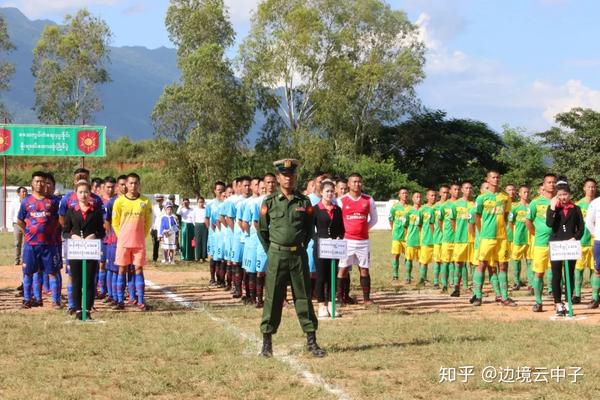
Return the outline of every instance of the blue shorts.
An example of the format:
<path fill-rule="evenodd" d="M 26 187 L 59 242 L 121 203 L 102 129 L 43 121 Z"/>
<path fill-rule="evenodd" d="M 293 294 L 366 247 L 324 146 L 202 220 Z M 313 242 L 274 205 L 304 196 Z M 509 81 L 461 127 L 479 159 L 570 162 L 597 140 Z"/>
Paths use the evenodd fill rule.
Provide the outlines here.
<path fill-rule="evenodd" d="M 232 242 L 232 244 L 230 256 L 230 260 L 235 263 L 241 264 L 243 260 L 243 256 L 244 248 L 245 243 L 242 243 L 239 236 L 234 236 Z"/>
<path fill-rule="evenodd" d="M 268 263 L 268 258 L 267 254 L 264 250 L 263 246 L 259 243 L 257 246 L 256 257 L 256 272 L 259 273 L 264 273 L 266 270 Z"/>
<path fill-rule="evenodd" d="M 257 250 L 257 246 L 256 242 L 252 241 L 247 241 L 244 247 L 243 261 L 242 265 L 243 269 L 250 273 L 256 273 L 256 264 Z"/>
<path fill-rule="evenodd" d="M 308 259 L 309 271 L 311 273 L 316 273 L 316 267 L 314 257 L 314 241 L 310 240 L 307 247 L 307 255 Z"/>
<path fill-rule="evenodd" d="M 101 263 L 106 263 L 106 245 L 103 241 L 101 244 L 101 257 L 99 261 Z"/>
<path fill-rule="evenodd" d="M 57 246 L 49 245 L 31 245 L 25 244 L 23 250 L 23 272 L 29 275 L 41 271 L 48 274 L 56 274 L 60 269 L 60 259 Z"/>
<path fill-rule="evenodd" d="M 105 269 L 115 273 L 118 273 L 118 267 L 115 263 L 116 253 L 117 244 L 115 243 L 113 244 L 108 244 L 105 246 L 105 250 L 103 252 L 105 255 L 106 264 Z"/>
<path fill-rule="evenodd" d="M 224 230 L 220 233 L 222 234 L 223 248 L 223 254 L 222 259 L 228 261 L 230 261 L 232 238 L 233 234 L 229 228 L 224 228 Z"/>
<path fill-rule="evenodd" d="M 214 247 L 213 260 L 216 261 L 221 261 L 223 258 L 223 249 L 222 236 L 221 232 L 217 231 L 215 231 L 213 242 L 214 243 Z"/>
<path fill-rule="evenodd" d="M 211 227 L 208 229 L 207 246 L 207 255 L 212 257 L 214 255 L 213 252 L 214 233 Z"/>

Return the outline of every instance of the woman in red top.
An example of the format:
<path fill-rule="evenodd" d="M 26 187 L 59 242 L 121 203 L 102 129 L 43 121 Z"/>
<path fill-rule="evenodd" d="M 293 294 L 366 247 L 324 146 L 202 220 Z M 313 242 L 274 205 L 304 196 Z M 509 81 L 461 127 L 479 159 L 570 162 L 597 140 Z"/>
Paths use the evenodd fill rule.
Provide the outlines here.
<path fill-rule="evenodd" d="M 79 181 L 76 186 L 75 190 L 78 202 L 77 205 L 68 209 L 64 219 L 63 236 L 66 240 L 99 239 L 104 238 L 105 234 L 103 215 L 103 209 L 94 202 L 90 200 L 91 187 L 87 181 Z M 69 260 L 69 265 L 71 270 L 73 287 L 73 297 L 75 304 L 76 316 L 77 320 L 82 318 L 82 260 Z M 95 277 L 98 261 L 87 260 L 87 295 L 86 314 L 90 320 L 89 314 L 92 309 L 94 303 L 95 289 Z"/>
<path fill-rule="evenodd" d="M 332 311 L 331 303 L 330 305 L 327 300 L 331 297 L 331 269 L 332 259 L 319 259 L 319 239 L 325 238 L 332 239 L 342 239 L 345 234 L 341 208 L 333 203 L 335 196 L 335 187 L 332 181 L 326 180 L 321 183 L 320 191 L 321 195 L 321 200 L 314 208 L 314 218 L 316 230 L 316 234 L 314 250 L 314 257 L 317 276 L 316 287 L 317 300 L 319 304 L 318 315 L 319 318 L 325 318 L 331 315 Z M 336 269 L 337 269 L 338 260 L 334 260 Z M 335 316 L 340 316 L 336 309 Z M 329 296 L 325 293 L 329 291 Z"/>

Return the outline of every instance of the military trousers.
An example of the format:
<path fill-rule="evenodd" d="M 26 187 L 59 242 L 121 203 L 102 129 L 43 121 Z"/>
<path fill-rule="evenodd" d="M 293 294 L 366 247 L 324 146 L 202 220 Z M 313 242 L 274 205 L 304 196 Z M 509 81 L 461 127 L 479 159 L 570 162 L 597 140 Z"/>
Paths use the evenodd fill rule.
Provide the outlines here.
<path fill-rule="evenodd" d="M 305 333 L 317 331 L 318 321 L 311 300 L 310 276 L 306 249 L 302 248 L 294 252 L 275 249 L 271 246 L 268 252 L 269 261 L 266 272 L 265 289 L 266 294 L 261 325 L 261 332 L 276 334 L 281 320 L 283 302 L 285 298 L 288 284 L 290 281 L 295 297 L 295 310 L 302 329 Z"/>

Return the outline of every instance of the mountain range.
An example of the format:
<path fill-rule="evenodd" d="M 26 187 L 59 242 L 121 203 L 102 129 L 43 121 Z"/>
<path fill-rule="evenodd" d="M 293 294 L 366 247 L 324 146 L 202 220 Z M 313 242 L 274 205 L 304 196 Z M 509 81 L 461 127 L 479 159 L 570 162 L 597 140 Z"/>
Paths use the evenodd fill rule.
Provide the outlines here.
<path fill-rule="evenodd" d="M 124 47 L 111 47 L 110 62 L 107 66 L 111 81 L 99 87 L 99 93 L 103 103 L 103 109 L 95 114 L 93 121 L 85 121 L 89 124 L 106 125 L 109 140 L 127 135 L 131 140 L 149 139 L 154 135 L 150 115 L 165 86 L 178 81 L 180 74 L 177 66 L 175 49 L 163 47 L 151 49 L 139 46 L 126 46 Z M 1 55 L 15 64 L 16 72 L 11 78 L 10 90 L 0 94 L 0 98 L 7 107 L 12 116 L 11 123 L 38 123 L 36 115 L 32 108 L 34 104 L 34 78 L 31 72 L 33 50 L 45 26 L 56 22 L 48 20 L 29 20 L 18 8 L 6 7 L 0 9 L 0 13 L 6 22 L 10 39 L 17 49 Z M 256 123 L 248 136 L 251 143 L 258 129 Z"/>

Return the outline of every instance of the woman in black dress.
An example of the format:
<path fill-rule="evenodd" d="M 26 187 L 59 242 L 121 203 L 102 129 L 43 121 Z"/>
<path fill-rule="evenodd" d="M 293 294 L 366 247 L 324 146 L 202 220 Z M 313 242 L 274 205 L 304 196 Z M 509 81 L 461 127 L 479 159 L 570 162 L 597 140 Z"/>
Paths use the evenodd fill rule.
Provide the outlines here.
<path fill-rule="evenodd" d="M 63 231 L 63 237 L 68 240 L 95 239 L 102 239 L 105 235 L 105 230 L 103 224 L 103 211 L 102 207 L 98 207 L 93 201 L 89 201 L 91 190 L 90 184 L 86 181 L 79 181 L 75 189 L 78 201 L 78 205 L 69 208 L 65 216 Z M 75 305 L 77 319 L 82 319 L 82 272 L 83 260 L 69 260 L 69 264 L 72 276 L 73 294 Z M 87 294 L 86 315 L 88 319 L 91 319 L 90 314 L 94 304 L 95 290 L 95 277 L 98 261 L 92 260 L 87 260 Z"/>
<path fill-rule="evenodd" d="M 551 206 L 547 208 L 546 224 L 553 229 L 549 240 L 552 241 L 580 240 L 584 233 L 585 229 L 583 216 L 580 207 L 574 204 L 571 199 L 570 189 L 567 183 L 563 181 L 559 181 L 557 185 L 557 195 L 551 201 Z M 566 315 L 567 311 L 562 299 L 562 289 L 561 280 L 563 276 L 563 261 L 551 261 L 552 275 L 552 287 L 555 306 L 557 315 Z M 568 268 L 566 272 L 569 274 L 571 294 L 573 294 L 574 286 L 574 273 L 576 260 L 567 260 Z"/>
<path fill-rule="evenodd" d="M 344 236 L 344 226 L 342 217 L 341 208 L 334 203 L 335 195 L 335 186 L 333 182 L 329 180 L 325 180 L 320 184 L 321 201 L 314 206 L 314 216 L 316 232 L 314 251 L 314 256 L 317 276 L 316 287 L 317 300 L 319 305 L 318 312 L 318 318 L 325 318 L 332 315 L 332 306 L 328 302 L 331 292 L 331 277 L 332 273 L 331 269 L 332 259 L 319 259 L 319 239 L 325 238 L 334 239 L 342 239 Z M 337 269 L 338 260 L 334 260 L 336 271 Z M 336 309 L 335 316 L 340 316 Z"/>

